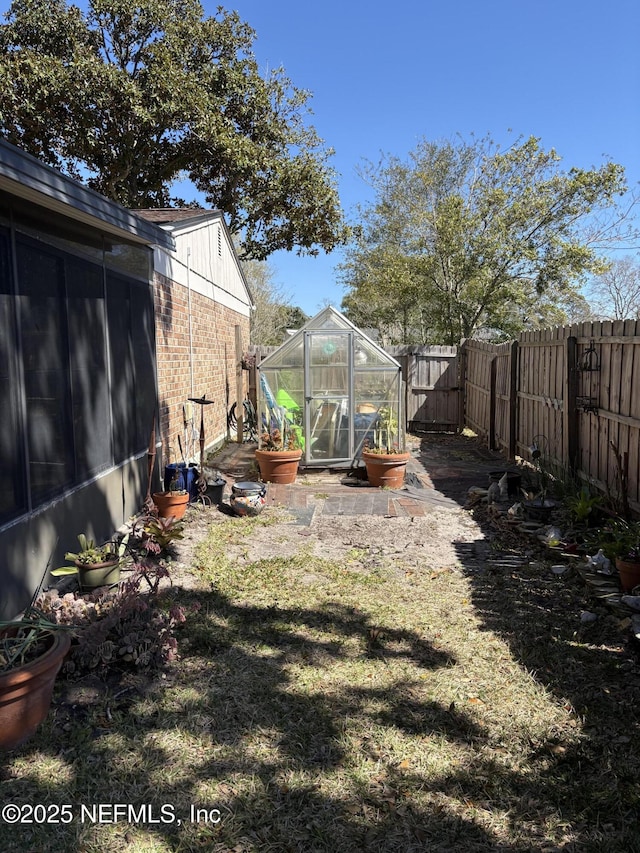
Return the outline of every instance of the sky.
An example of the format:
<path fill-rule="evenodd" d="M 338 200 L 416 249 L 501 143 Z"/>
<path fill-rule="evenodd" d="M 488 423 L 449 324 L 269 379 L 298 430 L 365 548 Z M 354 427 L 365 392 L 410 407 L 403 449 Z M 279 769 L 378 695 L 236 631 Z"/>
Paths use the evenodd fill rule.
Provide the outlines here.
<path fill-rule="evenodd" d="M 356 170 L 366 161 L 377 163 L 384 153 L 405 159 L 422 138 L 431 141 L 489 135 L 503 145 L 520 136 L 538 136 L 544 149 L 554 148 L 562 158 L 562 168 L 597 166 L 610 159 L 624 166 L 631 184 L 640 182 L 640 1 L 636 0 L 398 0 L 392 3 L 375 0 L 323 0 L 322 4 L 297 0 L 221 0 L 223 7 L 234 10 L 257 32 L 253 50 L 262 72 L 282 66 L 295 87 L 311 91 L 309 122 L 335 154 L 332 161 L 342 206 L 349 221 L 354 221 L 356 206 L 372 200 L 371 192 Z M 334 269 L 341 259 L 340 251 L 315 257 L 298 257 L 295 253 L 277 252 L 269 258 L 274 281 L 310 317 L 329 302 L 339 308 L 344 294 Z M 214 15 L 218 3 L 204 3 L 206 15 Z"/>

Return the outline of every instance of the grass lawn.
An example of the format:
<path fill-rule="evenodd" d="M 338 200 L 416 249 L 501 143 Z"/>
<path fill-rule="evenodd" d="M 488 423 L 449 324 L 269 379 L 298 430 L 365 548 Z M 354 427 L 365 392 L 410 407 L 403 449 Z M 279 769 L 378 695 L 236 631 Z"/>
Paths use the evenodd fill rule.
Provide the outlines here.
<path fill-rule="evenodd" d="M 188 614 L 179 638 L 181 658 L 159 678 L 129 675 L 102 686 L 97 679 L 69 687 L 36 738 L 2 760 L 2 804 L 45 804 L 31 823 L 0 825 L 1 851 L 77 851 L 83 853 L 162 851 L 292 851 L 407 851 L 640 851 L 640 667 L 618 618 L 603 609 L 596 624 L 581 624 L 579 611 L 594 607 L 578 577 L 555 578 L 542 560 L 516 561 L 510 566 L 471 560 L 462 548 L 457 566 L 419 565 L 358 542 L 339 559 L 323 558 L 305 535 L 258 552 L 255 544 L 287 527 L 273 510 L 255 519 L 217 518 L 197 551 L 198 588 L 167 590 L 167 604 L 179 602 Z M 398 525 L 398 537 L 405 535 L 398 519 L 377 519 L 376 524 Z M 504 555 L 511 546 L 505 541 L 496 545 Z M 118 812 L 113 803 L 139 810 Z"/>

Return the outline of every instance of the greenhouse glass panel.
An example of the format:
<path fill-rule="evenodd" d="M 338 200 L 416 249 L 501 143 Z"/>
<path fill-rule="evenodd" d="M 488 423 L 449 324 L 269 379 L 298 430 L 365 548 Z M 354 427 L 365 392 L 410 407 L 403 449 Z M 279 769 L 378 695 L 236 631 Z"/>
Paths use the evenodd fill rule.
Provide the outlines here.
<path fill-rule="evenodd" d="M 304 451 L 303 464 L 309 466 L 348 462 L 352 464 L 361 454 L 363 444 L 404 447 L 404 437 L 402 403 L 403 387 L 399 363 L 332 307 L 322 311 L 274 352 L 265 358 L 259 366 L 258 406 L 261 431 L 278 429 L 294 436 Z"/>

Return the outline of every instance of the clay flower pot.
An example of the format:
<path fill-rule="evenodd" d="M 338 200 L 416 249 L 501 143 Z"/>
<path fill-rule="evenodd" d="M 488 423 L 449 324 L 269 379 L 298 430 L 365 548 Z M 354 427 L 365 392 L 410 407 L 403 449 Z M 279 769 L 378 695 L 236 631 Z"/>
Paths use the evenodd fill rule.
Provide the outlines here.
<path fill-rule="evenodd" d="M 172 517 L 178 520 L 184 517 L 190 496 L 188 492 L 170 491 L 155 493 L 152 496 L 153 501 L 158 510 L 158 515 L 165 518 Z"/>
<path fill-rule="evenodd" d="M 263 482 L 282 484 L 290 484 L 295 482 L 302 453 L 301 449 L 294 450 L 256 450 L 255 454 L 260 470 L 260 477 Z"/>
<path fill-rule="evenodd" d="M 622 589 L 625 593 L 631 593 L 634 588 L 640 585 L 640 561 L 626 560 L 619 557 L 615 560 Z"/>
<path fill-rule="evenodd" d="M 0 674 L 0 749 L 7 750 L 14 749 L 31 737 L 47 715 L 50 707 L 55 679 L 64 659 L 70 648 L 71 640 L 69 634 L 65 631 L 44 632 L 49 646 L 43 654 L 22 666 Z"/>
<path fill-rule="evenodd" d="M 381 453 L 363 450 L 362 458 L 365 463 L 368 479 L 371 485 L 378 487 L 385 487 L 397 490 L 403 486 L 407 460 L 411 457 L 408 452 L 390 453 Z"/>

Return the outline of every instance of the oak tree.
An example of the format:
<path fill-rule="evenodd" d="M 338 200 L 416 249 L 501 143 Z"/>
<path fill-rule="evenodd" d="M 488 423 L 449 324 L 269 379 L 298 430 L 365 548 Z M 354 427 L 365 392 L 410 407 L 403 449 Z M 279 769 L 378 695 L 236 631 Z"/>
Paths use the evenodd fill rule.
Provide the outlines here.
<path fill-rule="evenodd" d="M 172 183 L 183 179 L 211 205 L 224 211 L 233 232 L 241 234 L 244 254 L 262 259 L 278 248 L 313 254 L 321 247 L 330 252 L 347 235 L 330 162 L 332 154 L 307 121 L 309 93 L 294 87 L 281 68 L 261 75 L 251 48 L 256 34 L 236 13 L 219 8 L 215 16 L 205 18 L 198 0 L 151 0 L 143 5 L 117 0 L 90 0 L 86 13 L 62 0 L 14 0 L 0 29 L 0 132 L 4 138 L 131 209 L 185 203 L 172 197 Z"/>

